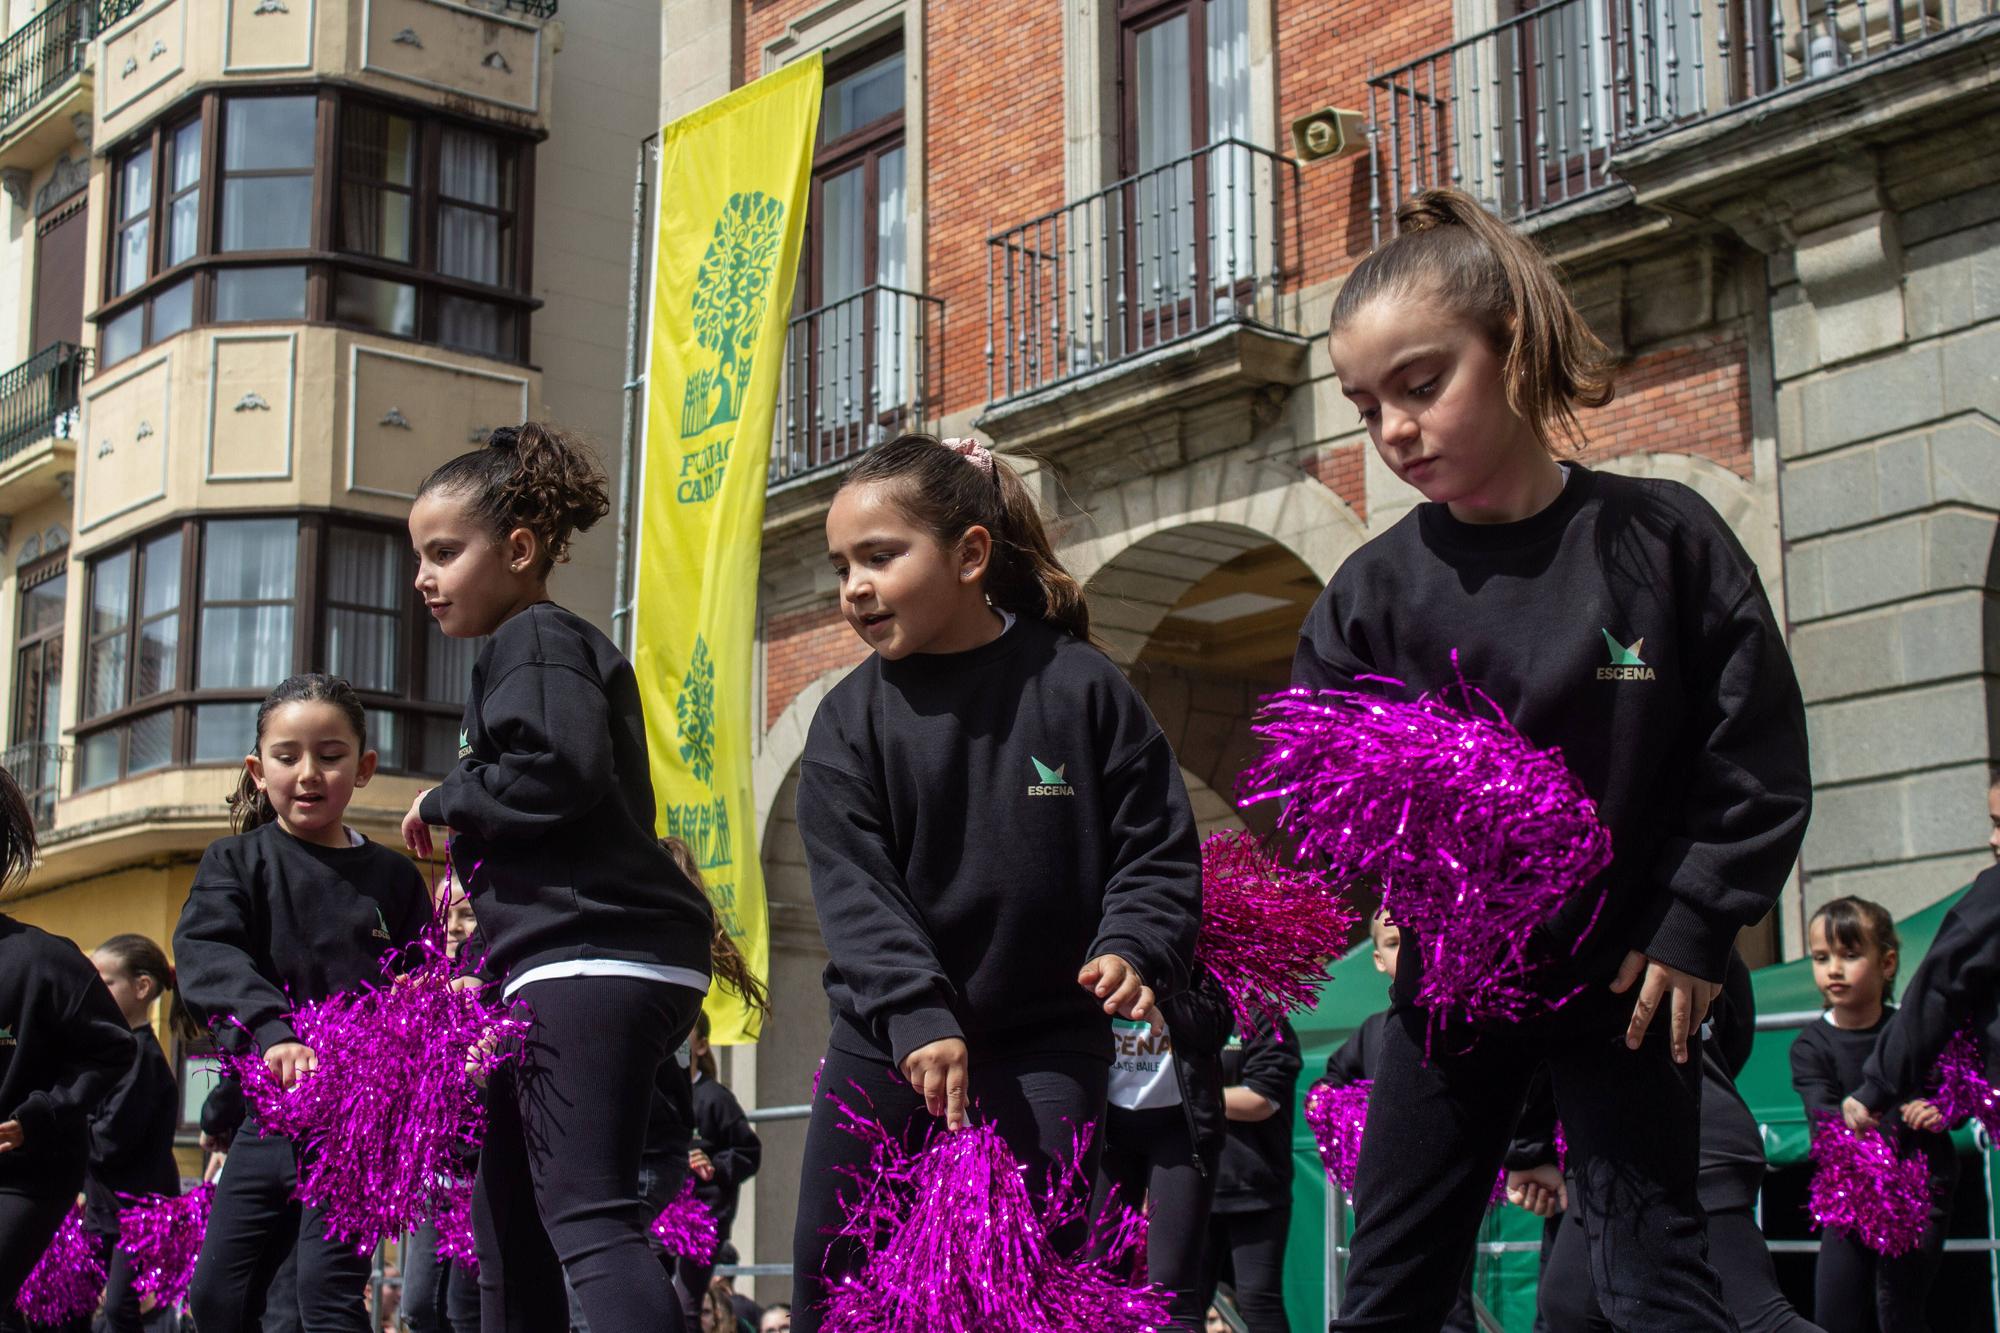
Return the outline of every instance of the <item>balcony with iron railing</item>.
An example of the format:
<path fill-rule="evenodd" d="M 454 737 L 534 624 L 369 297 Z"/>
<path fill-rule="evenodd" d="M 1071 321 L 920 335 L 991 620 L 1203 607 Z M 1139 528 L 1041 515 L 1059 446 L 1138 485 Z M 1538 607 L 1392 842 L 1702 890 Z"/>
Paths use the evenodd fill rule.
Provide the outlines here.
<path fill-rule="evenodd" d="M 0 168 L 32 171 L 74 139 L 77 132 L 68 120 L 73 113 L 90 113 L 90 87 L 84 75 L 89 65 L 92 39 L 107 26 L 137 9 L 142 0 L 54 0 L 0 41 Z"/>
<path fill-rule="evenodd" d="M 1376 242 L 1385 237 L 1398 201 L 1422 189 L 1448 185 L 1463 188 L 1511 220 L 1533 218 L 1620 188 L 1618 157 L 1628 149 L 1742 107 L 1796 95 L 1812 84 L 1897 56 L 1994 15 L 1992 0 L 1584 0 L 1560 0 L 1531 7 L 1488 29 L 1416 58 L 1368 80 L 1372 168 L 1370 204 Z"/>
<path fill-rule="evenodd" d="M 30 742 L 16 744 L 0 751 L 0 765 L 11 775 L 27 799 L 37 829 L 45 834 L 53 827 L 55 806 L 71 756 L 69 747 L 56 744 Z"/>
<path fill-rule="evenodd" d="M 56 342 L 25 362 L 0 374 L 0 515 L 15 514 L 60 488 L 73 462 L 74 439 L 80 423 L 81 386 L 93 359 L 91 349 Z"/>
<path fill-rule="evenodd" d="M 935 426 L 943 396 L 943 300 L 878 284 L 796 316 L 789 321 L 778 426 L 772 445 L 770 484 L 775 487 L 844 465 L 869 447 L 902 433 Z"/>

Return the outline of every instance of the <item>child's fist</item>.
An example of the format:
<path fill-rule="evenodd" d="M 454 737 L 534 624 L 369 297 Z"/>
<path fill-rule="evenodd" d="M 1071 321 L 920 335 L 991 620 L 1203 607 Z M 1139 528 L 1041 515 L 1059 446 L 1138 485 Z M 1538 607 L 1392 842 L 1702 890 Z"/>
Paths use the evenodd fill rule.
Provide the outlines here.
<path fill-rule="evenodd" d="M 1078 973 L 1078 984 L 1102 1001 L 1105 1013 L 1141 1022 L 1152 1022 L 1157 1001 L 1153 990 L 1144 983 L 1137 969 L 1118 955 L 1105 954 L 1091 960 Z"/>

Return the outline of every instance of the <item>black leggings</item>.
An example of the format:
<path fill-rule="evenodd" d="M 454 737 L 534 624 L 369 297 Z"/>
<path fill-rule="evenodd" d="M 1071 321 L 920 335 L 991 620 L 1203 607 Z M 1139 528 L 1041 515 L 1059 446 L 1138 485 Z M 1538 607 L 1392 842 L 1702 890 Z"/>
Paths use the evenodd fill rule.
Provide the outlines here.
<path fill-rule="evenodd" d="M 297 1150 L 287 1138 L 262 1136 L 247 1123 L 235 1138 L 216 1188 L 208 1225 L 190 1287 L 189 1306 L 201 1333 L 249 1333 L 259 1327 L 276 1274 L 289 1254 L 296 1254 L 295 1304 L 303 1333 L 368 1333 L 365 1297 L 372 1260 L 349 1243 L 326 1238 L 324 1212 L 296 1201 Z"/>
<path fill-rule="evenodd" d="M 1820 1328 L 1799 1315 L 1781 1292 L 1765 1239 L 1748 1208 L 1735 1208 L 1707 1214 L 1710 1260 L 1719 1275 L 1724 1302 L 1741 1333 L 1821 1333 Z M 1538 1309 L 1549 1333 L 1604 1333 L 1616 1327 L 1603 1316 L 1593 1293 L 1588 1261 L 1588 1240 L 1581 1221 L 1568 1214 L 1556 1225 L 1554 1245 L 1548 1248 L 1541 1279 Z"/>
<path fill-rule="evenodd" d="M 1100 1216 L 1114 1195 L 1122 1205 L 1148 1214 L 1147 1257 L 1148 1280 L 1172 1294 L 1170 1328 L 1188 1333 L 1202 1333 L 1206 1308 L 1200 1295 L 1202 1254 L 1215 1185 L 1195 1155 L 1185 1108 L 1178 1106 L 1137 1111 L 1108 1106 L 1104 1120 L 1103 1145 L 1090 1210 L 1091 1218 Z"/>
<path fill-rule="evenodd" d="M 676 1084 L 662 1070 L 691 1031 L 703 997 L 689 988 L 650 979 L 578 976 L 533 982 L 519 993 L 520 1008 L 533 1019 L 522 1060 L 495 1074 L 473 1206 L 478 1246 L 483 1333 L 542 1333 L 568 1328 L 566 1273 L 593 1328 L 621 1333 L 682 1332 L 686 1325 L 664 1268 L 651 1248 L 649 1228 L 657 1212 L 640 1184 L 641 1159 L 649 1148 L 685 1166 L 692 1125 L 692 1090 L 684 1071 Z M 657 1088 L 671 1106 L 679 1143 L 647 1142 Z"/>
<path fill-rule="evenodd" d="M 1948 1147 L 1932 1154 L 1930 1215 L 1922 1243 L 1916 1250 L 1893 1258 L 1884 1258 L 1844 1231 L 1824 1230 L 1815 1271 L 1815 1317 L 1827 1333 L 1928 1333 L 1931 1327 L 1926 1315 L 1928 1297 L 1942 1258 L 1960 1165 Z"/>
<path fill-rule="evenodd" d="M 75 1179 L 65 1190 L 62 1182 L 29 1188 L 0 1184 L 0 1328 L 20 1327 L 14 1305 L 21 1286 L 38 1263 L 71 1207 L 83 1173 L 79 1164 Z"/>
<path fill-rule="evenodd" d="M 425 1224 L 406 1238 L 403 1260 L 402 1316 L 412 1333 L 479 1333 L 480 1305 L 477 1281 L 470 1265 L 437 1254 L 438 1232 L 433 1224 Z"/>
<path fill-rule="evenodd" d="M 829 1048 L 806 1135 L 794 1237 L 793 1333 L 819 1333 L 827 1282 L 858 1270 L 863 1256 L 858 1246 L 831 1238 L 845 1217 L 840 1196 L 853 1185 L 841 1169 L 864 1169 L 870 1160 L 867 1145 L 841 1127 L 842 1117 L 830 1099 L 836 1097 L 913 1145 L 939 1121 L 929 1116 L 922 1099 L 884 1061 Z M 976 1115 L 995 1126 L 1025 1168 L 1031 1195 L 1040 1198 L 1051 1169 L 1068 1164 L 1077 1130 L 1102 1119 L 1109 1076 L 1108 1043 L 1104 1058 L 1062 1053 L 982 1060 L 976 1052 L 970 1062 L 970 1091 Z M 1074 1249 L 1083 1243 L 1082 1227 L 1055 1236 L 1056 1244 Z M 1097 1145 L 1094 1140 L 1083 1170 L 1094 1176 Z"/>
<path fill-rule="evenodd" d="M 1291 1333 L 1282 1293 L 1283 1265 L 1291 1218 L 1290 1207 L 1249 1212 L 1212 1214 L 1197 1304 L 1205 1314 L 1225 1273 L 1232 1279 L 1236 1307 L 1250 1333 Z"/>

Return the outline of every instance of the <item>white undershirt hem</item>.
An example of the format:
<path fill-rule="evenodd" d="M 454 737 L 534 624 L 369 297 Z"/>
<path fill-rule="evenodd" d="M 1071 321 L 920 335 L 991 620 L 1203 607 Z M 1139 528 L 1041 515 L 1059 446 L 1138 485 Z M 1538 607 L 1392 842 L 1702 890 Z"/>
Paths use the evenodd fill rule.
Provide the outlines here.
<path fill-rule="evenodd" d="M 545 980 L 587 977 L 620 977 L 656 981 L 682 986 L 705 995 L 711 986 L 708 974 L 677 966 L 611 959 L 585 958 L 537 965 L 511 979 L 503 989 L 503 998 L 511 998 L 526 985 Z"/>

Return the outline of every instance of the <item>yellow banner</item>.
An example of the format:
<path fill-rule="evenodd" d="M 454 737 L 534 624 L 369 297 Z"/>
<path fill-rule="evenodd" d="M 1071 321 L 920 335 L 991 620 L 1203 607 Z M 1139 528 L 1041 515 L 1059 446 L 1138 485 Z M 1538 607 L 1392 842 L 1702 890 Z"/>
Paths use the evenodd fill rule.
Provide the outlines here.
<path fill-rule="evenodd" d="M 633 622 L 634 661 L 643 698 L 661 832 L 681 836 L 696 853 L 718 914 L 759 977 L 769 976 L 768 921 L 752 793 L 754 648 L 762 523 L 776 399 L 802 239 L 823 83 L 821 59 L 815 56 L 751 83 L 662 129 Z M 737 997 L 716 986 L 706 1006 L 716 1044 L 755 1041 L 757 1022 Z"/>

